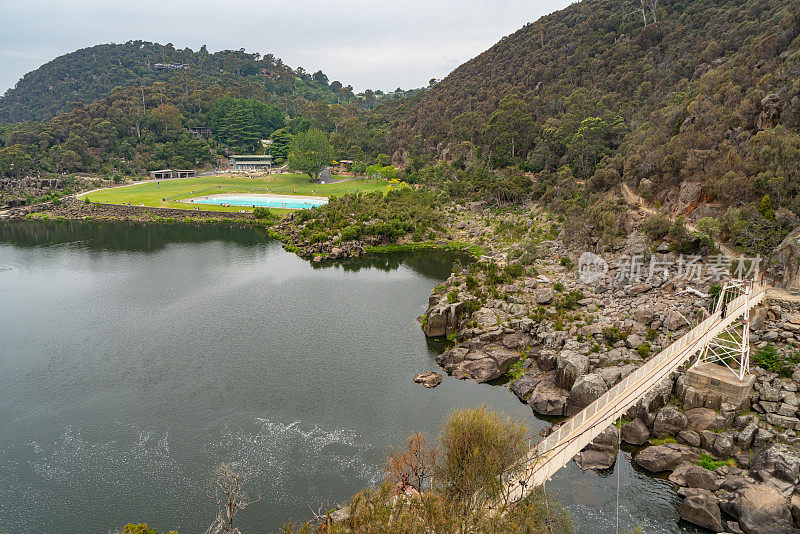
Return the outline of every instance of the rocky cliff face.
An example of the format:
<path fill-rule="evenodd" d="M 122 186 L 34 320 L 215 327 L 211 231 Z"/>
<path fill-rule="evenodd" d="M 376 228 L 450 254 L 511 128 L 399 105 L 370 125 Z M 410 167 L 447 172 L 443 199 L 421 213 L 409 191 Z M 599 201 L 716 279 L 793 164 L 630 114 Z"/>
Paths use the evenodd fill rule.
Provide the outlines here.
<path fill-rule="evenodd" d="M 800 291 L 800 227 L 798 227 L 787 236 L 775 250 L 771 253 L 767 259 L 765 273 L 765 282 L 793 291 Z"/>

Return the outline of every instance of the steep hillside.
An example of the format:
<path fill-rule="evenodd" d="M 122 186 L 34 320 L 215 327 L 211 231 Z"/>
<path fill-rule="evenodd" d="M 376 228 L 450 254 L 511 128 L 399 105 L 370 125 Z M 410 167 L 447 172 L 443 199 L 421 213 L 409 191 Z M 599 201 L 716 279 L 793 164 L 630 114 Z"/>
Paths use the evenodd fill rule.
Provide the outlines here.
<path fill-rule="evenodd" d="M 321 71 L 312 75 L 288 67 L 271 55 L 250 54 L 243 50 L 208 53 L 204 47 L 195 52 L 190 49 L 175 49 L 171 44 L 165 45 L 140 41 L 132 41 L 122 44 L 103 44 L 83 49 L 58 57 L 26 75 L 0 99 L 0 123 L 45 120 L 70 110 L 73 102 L 90 103 L 109 95 L 114 88 L 143 85 L 148 86 L 155 82 L 168 82 L 178 76 L 186 74 L 226 87 L 234 86 L 247 96 L 263 95 L 277 101 L 283 97 L 298 96 L 311 100 L 319 98 L 334 99 L 342 84 L 329 85 L 327 78 Z"/>
<path fill-rule="evenodd" d="M 649 200 L 666 204 L 676 213 L 687 213 L 703 203 L 703 214 L 719 218 L 720 232 L 740 234 L 739 223 L 765 218 L 752 235 L 769 234 L 771 244 L 796 223 L 800 209 L 800 114 L 800 4 L 795 0 L 668 0 L 643 2 L 653 8 L 642 12 L 642 3 L 613 0 L 586 0 L 527 25 L 458 69 L 423 95 L 390 136 L 389 144 L 396 157 L 418 168 L 420 161 L 452 162 L 450 173 L 462 177 L 478 165 L 496 169 L 512 166 L 539 174 L 535 196 L 562 208 L 585 209 L 590 194 L 607 190 L 624 180 Z M 422 175 L 422 181 L 445 180 Z M 760 242 L 750 248 L 764 248 Z"/>

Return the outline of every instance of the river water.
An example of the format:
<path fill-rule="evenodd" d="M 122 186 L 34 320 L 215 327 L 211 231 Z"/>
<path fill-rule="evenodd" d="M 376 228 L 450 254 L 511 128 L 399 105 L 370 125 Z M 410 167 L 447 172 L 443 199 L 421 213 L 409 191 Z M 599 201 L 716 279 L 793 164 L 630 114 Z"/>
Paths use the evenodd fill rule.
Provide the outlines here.
<path fill-rule="evenodd" d="M 51 221 L 0 224 L 0 530 L 7 534 L 113 532 L 129 522 L 146 522 L 160 530 L 176 529 L 182 534 L 203 532 L 216 511 L 207 495 L 211 472 L 221 462 L 231 462 L 249 475 L 248 489 L 262 499 L 239 514 L 239 526 L 251 534 L 274 533 L 287 518 L 308 519 L 312 510 L 345 501 L 361 487 L 379 481 L 384 454 L 415 431 L 435 435 L 451 410 L 484 404 L 527 421 L 534 432 L 546 425 L 502 386 L 481 385 L 445 377 L 442 385 L 430 391 L 410 381 L 415 373 L 437 369 L 433 358 L 443 346 L 425 339 L 415 319 L 424 312 L 431 289 L 448 276 L 453 256 L 432 252 L 384 256 L 318 268 L 285 251 L 258 230 L 235 227 Z M 572 464 L 555 475 L 546 488 L 572 511 L 579 533 L 612 532 L 616 526 L 617 472 L 583 473 Z M 697 532 L 678 520 L 679 499 L 667 483 L 641 473 L 626 459 L 620 467 L 620 523 L 628 531 L 641 524 L 648 533 Z"/>

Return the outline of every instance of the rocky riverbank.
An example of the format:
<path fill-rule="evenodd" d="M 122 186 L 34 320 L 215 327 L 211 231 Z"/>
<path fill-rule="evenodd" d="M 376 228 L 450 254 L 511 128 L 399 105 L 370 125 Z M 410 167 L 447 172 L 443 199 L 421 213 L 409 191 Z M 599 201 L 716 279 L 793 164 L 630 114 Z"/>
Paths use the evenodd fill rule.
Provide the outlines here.
<path fill-rule="evenodd" d="M 148 222 L 245 222 L 252 223 L 256 221 L 251 213 L 224 212 L 205 210 L 190 210 L 121 205 L 90 203 L 71 197 L 66 197 L 57 202 L 50 202 L 16 209 L 9 212 L 10 218 L 20 219 L 29 216 L 34 216 L 40 218 L 86 220 L 106 220 Z"/>
<path fill-rule="evenodd" d="M 526 245 L 525 239 L 511 243 L 496 239 L 481 263 L 458 269 L 431 296 L 427 312 L 419 321 L 428 336 L 446 336 L 454 343 L 436 361 L 452 377 L 488 382 L 507 376 L 510 391 L 540 416 L 573 416 L 688 330 L 690 325 L 709 315 L 715 280 L 694 280 L 658 269 L 639 281 L 625 275 L 625 259 L 656 254 L 663 265 L 682 261 L 666 244 L 650 243 L 638 229 L 642 217 L 630 211 L 627 239 L 603 250 L 609 271 L 588 284 L 581 281 L 573 267 L 581 252 L 538 230 L 539 239 Z M 683 371 L 666 379 L 628 411 L 618 427 L 609 428 L 574 459 L 581 468 L 605 469 L 614 465 L 620 440 L 635 449 L 635 464 L 653 473 L 670 472 L 669 478 L 683 498 L 681 517 L 714 532 L 800 532 L 800 439 L 799 398 L 800 370 L 794 344 L 800 342 L 800 315 L 796 304 L 770 302 L 753 313 L 751 337 L 755 355 L 772 351 L 782 363 L 780 374 L 753 365 L 754 384 L 748 395 L 735 398 L 690 382 Z M 460 218 L 460 237 L 477 239 L 523 223 L 517 215 L 492 220 L 488 214 Z M 524 223 L 541 229 L 551 224 L 544 215 L 527 215 Z M 702 257 L 696 263 L 713 270 L 714 257 Z"/>

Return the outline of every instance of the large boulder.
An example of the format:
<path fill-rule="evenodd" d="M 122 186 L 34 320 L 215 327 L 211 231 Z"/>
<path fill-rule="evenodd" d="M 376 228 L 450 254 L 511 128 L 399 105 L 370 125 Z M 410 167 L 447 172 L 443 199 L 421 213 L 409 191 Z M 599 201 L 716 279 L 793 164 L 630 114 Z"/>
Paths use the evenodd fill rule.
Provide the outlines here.
<path fill-rule="evenodd" d="M 687 424 L 687 418 L 675 405 L 667 405 L 660 409 L 657 414 L 653 423 L 653 435 L 660 438 L 675 435 L 680 431 L 686 428 Z"/>
<path fill-rule="evenodd" d="M 514 363 L 516 363 L 521 357 L 518 351 L 511 350 L 499 345 L 491 345 L 484 348 L 484 350 L 497 364 L 504 374 Z"/>
<path fill-rule="evenodd" d="M 445 298 L 443 300 L 429 308 L 425 315 L 426 319 L 424 323 L 423 329 L 426 335 L 430 337 L 435 337 L 448 335 L 457 332 L 459 319 L 465 305 L 461 302 L 451 304 Z"/>
<path fill-rule="evenodd" d="M 687 424 L 687 428 L 696 432 L 720 427 L 724 422 L 724 417 L 712 409 L 701 407 L 688 409 L 685 413 Z"/>
<path fill-rule="evenodd" d="M 444 368 L 447 373 L 452 373 L 456 366 L 465 360 L 470 351 L 468 347 L 460 346 L 446 351 L 435 357 L 437 364 Z"/>
<path fill-rule="evenodd" d="M 717 476 L 712 471 L 696 465 L 692 465 L 687 467 L 683 474 L 685 483 L 684 485 L 691 488 L 697 488 L 712 491 L 716 491 L 718 488 Z"/>
<path fill-rule="evenodd" d="M 745 450 L 750 448 L 753 442 L 758 429 L 757 425 L 752 422 L 745 426 L 738 434 L 736 438 L 737 445 L 742 449 Z"/>
<path fill-rule="evenodd" d="M 597 374 L 591 373 L 578 377 L 570 391 L 569 396 L 568 415 L 573 415 L 577 413 L 582 409 L 598 398 L 608 390 L 605 382 L 601 376 Z"/>
<path fill-rule="evenodd" d="M 645 325 L 649 325 L 653 322 L 655 315 L 654 311 L 650 308 L 644 307 L 638 307 L 634 312 L 634 319 L 641 323 Z"/>
<path fill-rule="evenodd" d="M 527 402 L 535 412 L 542 415 L 563 416 L 565 413 L 568 395 L 567 391 L 556 387 L 552 380 L 547 381 L 543 380 L 536 387 Z"/>
<path fill-rule="evenodd" d="M 692 182 L 684 181 L 681 185 L 679 192 L 675 201 L 674 212 L 679 215 L 683 215 L 689 212 L 698 205 L 703 189 L 701 182 Z"/>
<path fill-rule="evenodd" d="M 766 268 L 767 274 L 777 276 L 776 285 L 781 285 L 790 291 L 796 291 L 800 290 L 800 227 L 797 227 L 790 233 L 784 239 L 779 246 L 774 249 L 766 259 Z"/>
<path fill-rule="evenodd" d="M 643 445 L 650 437 L 650 433 L 647 427 L 640 419 L 637 418 L 622 425 L 622 440 L 633 445 Z"/>
<path fill-rule="evenodd" d="M 671 331 L 675 331 L 682 327 L 687 325 L 685 317 L 681 314 L 674 310 L 670 310 L 667 319 L 666 324 L 667 328 Z"/>
<path fill-rule="evenodd" d="M 504 373 L 493 359 L 489 357 L 472 360 L 466 360 L 457 365 L 453 371 L 452 376 L 458 379 L 473 379 L 480 383 L 482 383 L 499 378 Z"/>
<path fill-rule="evenodd" d="M 486 330 L 494 327 L 505 322 L 510 317 L 507 313 L 499 309 L 482 307 L 473 313 L 472 320 L 476 322 L 480 328 Z"/>
<path fill-rule="evenodd" d="M 735 437 L 734 433 L 724 433 L 718 435 L 714 441 L 713 444 L 709 450 L 715 455 L 722 458 L 729 458 L 736 452 Z"/>
<path fill-rule="evenodd" d="M 662 472 L 674 469 L 677 465 L 683 461 L 692 461 L 698 458 L 697 454 L 684 445 L 676 444 L 666 444 L 662 445 L 649 446 L 643 449 L 635 456 L 634 461 L 641 467 L 651 472 Z"/>
<path fill-rule="evenodd" d="M 483 348 L 470 351 L 464 356 L 464 360 L 457 364 L 451 374 L 456 378 L 461 379 L 473 379 L 480 383 L 487 382 L 498 378 L 507 372 L 511 365 L 519 360 L 520 356 L 518 352 L 511 351 L 499 345 L 490 345 Z"/>
<path fill-rule="evenodd" d="M 701 490 L 694 492 L 683 500 L 680 509 L 681 518 L 691 523 L 715 532 L 721 532 L 725 530 L 722 521 L 721 513 L 719 505 L 719 500 L 711 491 Z"/>
<path fill-rule="evenodd" d="M 553 288 L 549 287 L 544 287 L 536 290 L 534 296 L 534 297 L 538 305 L 546 305 L 552 302 L 555 296 L 555 292 Z"/>
<path fill-rule="evenodd" d="M 542 381 L 543 373 L 538 368 L 534 368 L 521 377 L 513 381 L 510 386 L 510 389 L 521 401 L 526 402 L 538 384 Z"/>
<path fill-rule="evenodd" d="M 774 489 L 765 485 L 747 485 L 737 490 L 730 499 L 721 502 L 722 509 L 738 519 L 741 529 L 748 534 L 787 534 L 800 532 L 793 526 L 792 517 L 787 501 Z"/>
<path fill-rule="evenodd" d="M 764 472 L 770 476 L 794 485 L 800 484 L 800 452 L 786 444 L 774 443 L 760 450 L 754 455 L 752 463 L 751 470 L 759 473 Z"/>
<path fill-rule="evenodd" d="M 556 360 L 556 385 L 561 388 L 569 391 L 573 386 L 578 377 L 587 373 L 589 368 L 589 360 L 587 356 L 578 353 L 570 350 L 563 350 L 558 356 Z"/>
<path fill-rule="evenodd" d="M 583 451 L 576 455 L 574 459 L 576 463 L 582 470 L 593 469 L 607 469 L 614 465 L 618 453 L 619 437 L 619 429 L 613 425 L 606 429 L 588 445 Z"/>
<path fill-rule="evenodd" d="M 639 415 L 655 413 L 660 408 L 666 405 L 672 396 L 673 384 L 673 380 L 669 377 L 665 377 L 655 386 L 643 395 L 638 404 Z"/>
<path fill-rule="evenodd" d="M 603 367 L 596 370 L 594 372 L 600 375 L 605 382 L 607 387 L 610 388 L 617 384 L 624 378 L 637 369 L 635 364 L 621 366 Z"/>

